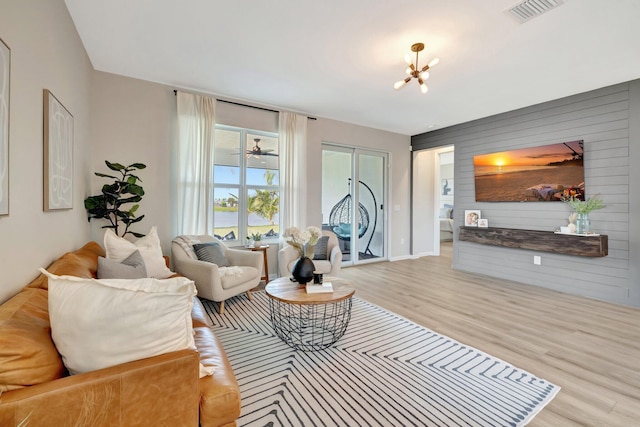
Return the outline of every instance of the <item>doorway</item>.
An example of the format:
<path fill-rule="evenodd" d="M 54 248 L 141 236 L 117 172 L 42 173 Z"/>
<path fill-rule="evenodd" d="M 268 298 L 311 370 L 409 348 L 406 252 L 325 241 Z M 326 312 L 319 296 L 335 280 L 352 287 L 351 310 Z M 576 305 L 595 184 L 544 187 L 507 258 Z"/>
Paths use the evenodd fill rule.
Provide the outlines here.
<path fill-rule="evenodd" d="M 374 151 L 328 144 L 322 145 L 322 229 L 335 233 L 338 238 L 343 256 L 343 266 L 387 260 L 386 235 L 386 216 L 385 211 L 387 192 L 387 176 L 388 154 Z"/>
<path fill-rule="evenodd" d="M 454 173 L 454 146 L 449 146 L 426 150 L 413 151 L 413 173 L 412 180 L 413 184 L 412 201 L 412 239 L 411 252 L 414 257 L 429 256 L 440 256 L 442 244 L 446 246 L 449 252 L 453 241 L 454 229 L 453 217 L 455 188 Z"/>

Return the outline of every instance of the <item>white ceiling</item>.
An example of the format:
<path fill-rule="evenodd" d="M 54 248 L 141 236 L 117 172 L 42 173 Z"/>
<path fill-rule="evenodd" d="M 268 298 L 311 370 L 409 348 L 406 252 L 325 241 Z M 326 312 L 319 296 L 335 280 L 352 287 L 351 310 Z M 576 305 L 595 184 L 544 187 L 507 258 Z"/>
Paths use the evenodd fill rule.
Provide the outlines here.
<path fill-rule="evenodd" d="M 569 0 L 560 6 L 521 25 L 506 12 L 517 0 L 296 0 L 252 1 L 245 0 L 64 0 L 95 69 L 251 103 L 412 135 L 633 79 L 640 78 L 640 0 Z M 441 62 L 430 71 L 429 92 L 423 96 L 415 80 L 396 92 L 392 84 L 405 77 L 403 56 L 414 42 L 424 42 L 426 46 L 419 59 L 421 66 L 437 55 Z"/>

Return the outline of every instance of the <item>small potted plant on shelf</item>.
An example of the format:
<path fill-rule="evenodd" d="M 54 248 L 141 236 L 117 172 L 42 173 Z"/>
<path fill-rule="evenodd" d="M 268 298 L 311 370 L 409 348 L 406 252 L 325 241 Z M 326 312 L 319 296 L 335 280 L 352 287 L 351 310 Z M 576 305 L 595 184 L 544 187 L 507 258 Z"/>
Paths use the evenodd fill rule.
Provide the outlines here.
<path fill-rule="evenodd" d="M 248 242 L 248 246 L 246 247 L 260 247 L 261 245 L 262 238 L 262 234 L 258 233 L 250 233 L 247 237 Z"/>
<path fill-rule="evenodd" d="M 583 201 L 574 196 L 569 197 L 563 200 L 566 202 L 573 208 L 576 215 L 575 219 L 576 231 L 577 234 L 590 234 L 590 223 L 589 214 L 594 210 L 603 209 L 605 205 L 598 194 Z"/>

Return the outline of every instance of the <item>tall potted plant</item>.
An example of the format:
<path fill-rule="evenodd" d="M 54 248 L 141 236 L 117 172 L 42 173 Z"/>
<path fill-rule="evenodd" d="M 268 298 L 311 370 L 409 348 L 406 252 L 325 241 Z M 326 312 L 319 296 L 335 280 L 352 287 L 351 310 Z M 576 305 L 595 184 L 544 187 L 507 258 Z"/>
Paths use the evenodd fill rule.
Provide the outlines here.
<path fill-rule="evenodd" d="M 140 163 L 134 163 L 128 166 L 117 163 L 105 162 L 108 168 L 113 171 L 119 173 L 120 177 L 95 171 L 96 176 L 113 179 L 113 183 L 103 185 L 101 194 L 87 197 L 84 201 L 84 206 L 88 213 L 88 220 L 94 219 L 106 219 L 109 223 L 101 228 L 111 228 L 119 236 L 120 225 L 124 226 L 122 237 L 129 233 L 136 237 L 143 237 L 143 234 L 129 230 L 130 226 L 142 220 L 144 215 L 137 217 L 135 215 L 145 190 L 137 183 L 142 179 L 132 173 L 137 170 L 145 169 L 147 165 Z M 126 209 L 123 205 L 135 204 Z"/>

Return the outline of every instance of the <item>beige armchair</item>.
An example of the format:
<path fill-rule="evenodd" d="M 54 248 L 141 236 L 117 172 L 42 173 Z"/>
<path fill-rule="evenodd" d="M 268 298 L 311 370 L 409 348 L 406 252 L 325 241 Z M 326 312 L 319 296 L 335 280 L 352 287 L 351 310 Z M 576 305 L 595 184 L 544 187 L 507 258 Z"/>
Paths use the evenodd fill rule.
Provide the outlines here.
<path fill-rule="evenodd" d="M 220 303 L 219 313 L 224 314 L 224 301 L 239 294 L 246 292 L 247 296 L 251 301 L 250 290 L 256 287 L 260 282 L 263 269 L 263 257 L 261 253 L 246 250 L 229 248 L 221 241 L 209 235 L 199 235 L 195 236 L 178 236 L 172 243 L 172 259 L 174 271 L 194 281 L 198 292 L 199 297 Z M 198 260 L 190 245 L 197 243 L 208 243 L 211 242 L 218 242 L 230 266 L 225 268 L 209 262 Z"/>
<path fill-rule="evenodd" d="M 339 243 L 336 234 L 327 230 L 322 231 L 323 236 L 329 236 L 327 247 L 327 260 L 313 260 L 315 267 L 315 271 L 326 275 L 337 276 L 340 271 L 342 260 L 342 254 L 339 247 Z M 297 250 L 289 244 L 285 244 L 283 248 L 278 251 L 278 262 L 279 276 L 282 277 L 290 276 L 295 262 L 299 257 Z"/>

